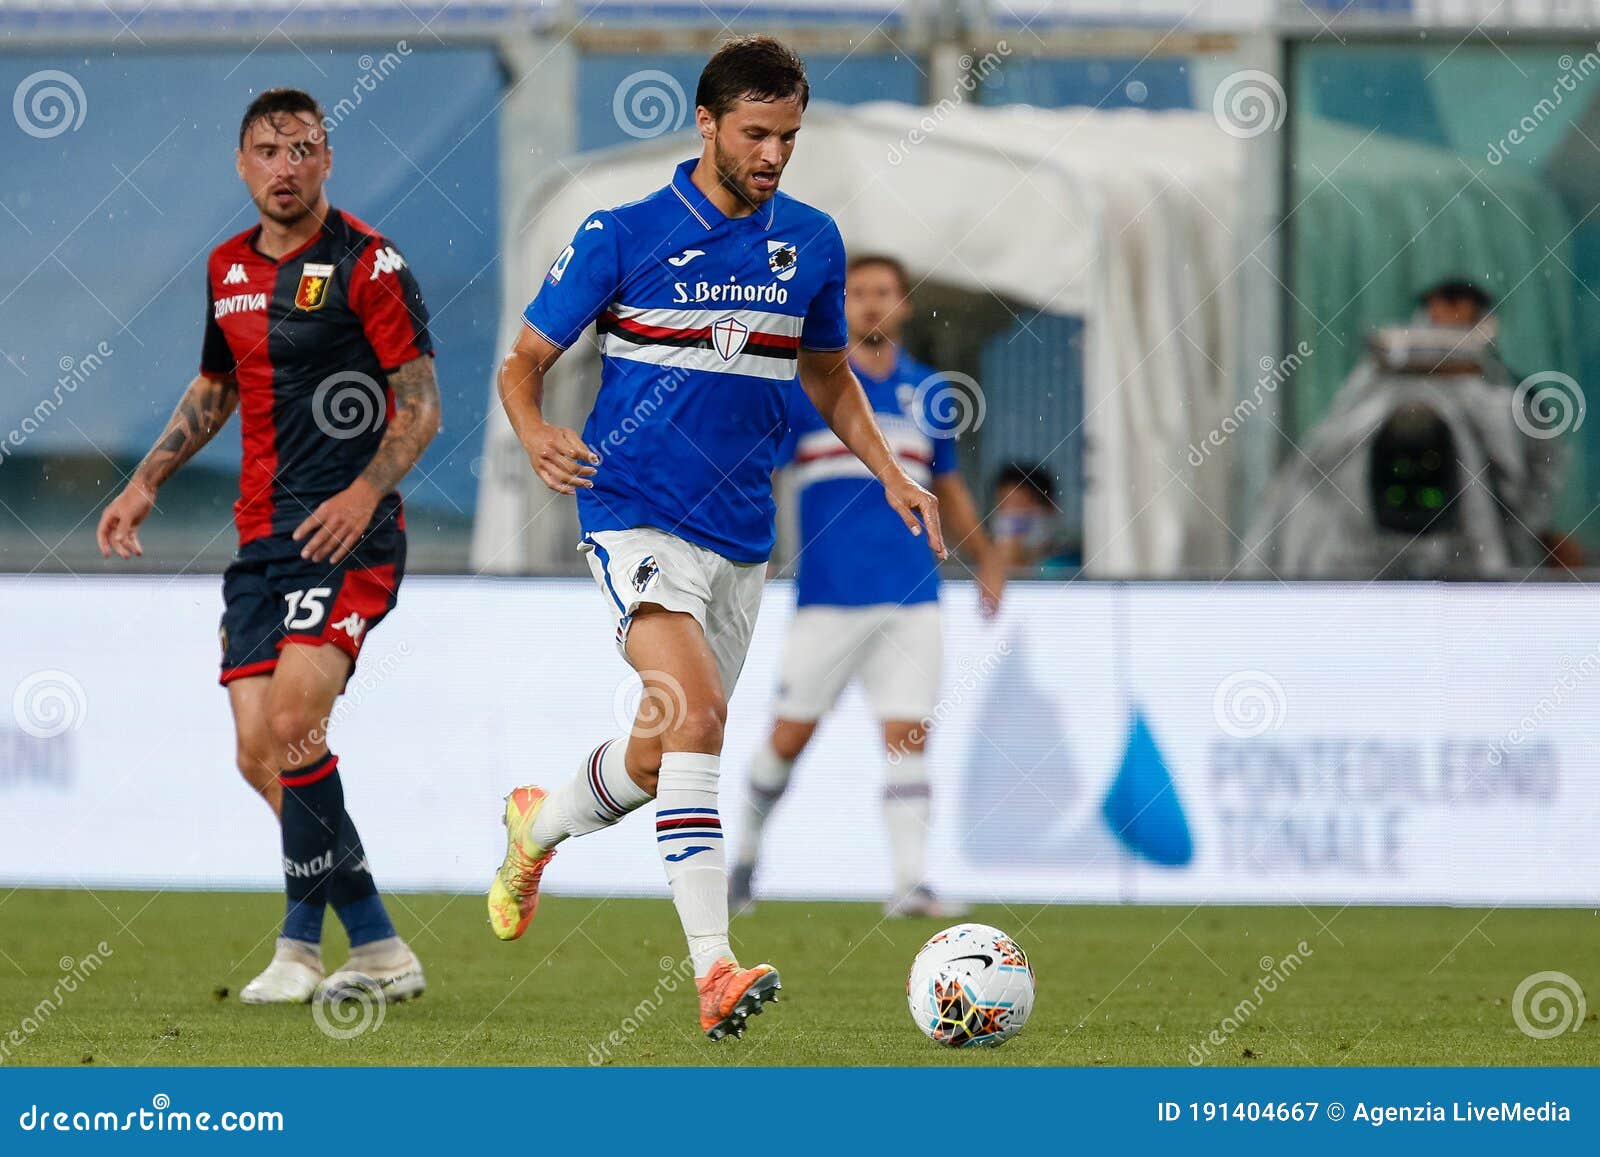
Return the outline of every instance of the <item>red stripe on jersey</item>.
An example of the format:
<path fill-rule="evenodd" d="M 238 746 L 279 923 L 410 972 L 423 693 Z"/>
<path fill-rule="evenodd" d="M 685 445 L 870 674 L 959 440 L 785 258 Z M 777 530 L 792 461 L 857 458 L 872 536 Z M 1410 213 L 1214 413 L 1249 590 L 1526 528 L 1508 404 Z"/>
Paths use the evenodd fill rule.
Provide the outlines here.
<path fill-rule="evenodd" d="M 378 254 L 387 248 L 393 254 L 392 245 L 368 226 L 346 212 L 343 218 L 354 228 L 368 236 L 369 240 L 352 269 L 349 286 L 349 304 L 360 320 L 366 337 L 384 370 L 392 370 L 420 356 L 417 321 L 408 299 L 410 278 L 402 279 L 395 268 L 382 273 L 377 271 Z"/>
<path fill-rule="evenodd" d="M 642 337 L 657 339 L 677 339 L 710 340 L 711 327 L 688 328 L 661 327 L 644 324 L 630 318 L 621 318 L 608 310 L 602 317 L 603 322 Z M 790 336 L 752 330 L 747 339 L 747 345 L 781 348 L 799 348 L 800 336 Z"/>
<path fill-rule="evenodd" d="M 231 344 L 236 354 L 242 448 L 239 498 L 233 507 L 240 544 L 271 534 L 278 457 L 273 413 L 275 400 L 274 373 L 269 352 L 269 313 L 265 308 L 240 312 L 233 316 Z M 269 304 L 274 294 L 278 267 L 247 247 L 252 290 L 266 293 Z M 219 248 L 213 255 L 211 270 L 214 296 L 223 297 L 230 288 L 221 283 L 233 264 L 230 245 Z"/>
<path fill-rule="evenodd" d="M 834 458 L 852 456 L 854 452 L 842 445 L 824 450 L 797 453 L 794 460 L 797 465 Z M 903 449 L 896 451 L 897 457 L 914 462 L 931 466 L 932 455 Z"/>

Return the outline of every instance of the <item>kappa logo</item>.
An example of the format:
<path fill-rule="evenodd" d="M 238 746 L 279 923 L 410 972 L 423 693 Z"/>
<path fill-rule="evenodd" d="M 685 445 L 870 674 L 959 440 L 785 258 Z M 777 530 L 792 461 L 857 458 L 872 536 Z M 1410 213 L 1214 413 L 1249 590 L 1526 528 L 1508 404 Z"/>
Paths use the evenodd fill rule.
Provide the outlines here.
<path fill-rule="evenodd" d="M 642 594 L 650 584 L 660 573 L 659 567 L 653 556 L 647 556 L 640 561 L 633 573 L 630 581 L 635 590 Z"/>
<path fill-rule="evenodd" d="M 780 282 L 790 280 L 795 274 L 798 259 L 797 246 L 791 243 L 770 240 L 767 242 L 769 267 Z"/>
<path fill-rule="evenodd" d="M 724 361 L 731 361 L 745 348 L 750 332 L 749 327 L 735 316 L 729 315 L 714 322 L 712 328 L 713 346 Z"/>
<path fill-rule="evenodd" d="M 359 642 L 360 638 L 366 627 L 365 621 L 352 611 L 343 619 L 332 624 L 330 629 L 344 631 L 353 642 Z"/>
<path fill-rule="evenodd" d="M 296 292 L 295 303 L 297 308 L 307 311 L 319 309 L 326 302 L 329 283 L 334 271 L 333 264 L 308 262 L 303 265 L 300 281 Z"/>
<path fill-rule="evenodd" d="M 704 255 L 705 251 L 690 248 L 683 251 L 680 255 L 667 258 L 668 264 L 680 268 L 686 265 L 697 257 Z"/>
<path fill-rule="evenodd" d="M 391 246 L 383 246 L 375 251 L 373 269 L 368 281 L 376 280 L 380 274 L 395 272 L 406 267 L 406 263 L 403 257 Z"/>
<path fill-rule="evenodd" d="M 222 281 L 224 285 L 244 284 L 248 282 L 248 277 L 242 263 L 233 263 Z"/>

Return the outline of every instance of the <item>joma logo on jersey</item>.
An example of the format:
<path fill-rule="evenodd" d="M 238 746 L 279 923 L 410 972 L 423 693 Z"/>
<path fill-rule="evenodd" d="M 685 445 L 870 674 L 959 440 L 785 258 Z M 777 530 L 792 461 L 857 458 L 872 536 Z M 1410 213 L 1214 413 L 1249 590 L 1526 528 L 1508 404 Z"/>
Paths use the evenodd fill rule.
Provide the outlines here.
<path fill-rule="evenodd" d="M 373 269 L 368 281 L 376 280 L 380 274 L 395 272 L 405 267 L 406 263 L 403 257 L 390 246 L 380 247 L 375 253 Z"/>
<path fill-rule="evenodd" d="M 319 309 L 326 301 L 329 283 L 334 271 L 333 264 L 317 263 L 306 263 L 303 267 L 295 299 L 296 308 L 309 311 Z"/>
<path fill-rule="evenodd" d="M 235 313 L 257 310 L 265 310 L 267 306 L 267 295 L 263 292 L 231 295 L 214 301 L 214 318 L 218 320 Z"/>

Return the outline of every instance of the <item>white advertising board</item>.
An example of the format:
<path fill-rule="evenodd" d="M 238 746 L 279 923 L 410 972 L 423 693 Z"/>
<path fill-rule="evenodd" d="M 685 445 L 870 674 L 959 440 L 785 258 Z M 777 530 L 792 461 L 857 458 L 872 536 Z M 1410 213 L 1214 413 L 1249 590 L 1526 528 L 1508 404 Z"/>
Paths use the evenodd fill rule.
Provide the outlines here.
<path fill-rule="evenodd" d="M 930 750 L 935 799 L 930 872 L 943 894 L 976 901 L 1593 904 L 1600 895 L 1600 604 L 1578 587 L 1388 585 L 1015 585 L 998 622 L 980 621 L 970 587 L 951 583 L 945 598 L 946 677 Z M 0 577 L 0 882 L 8 886 L 279 887 L 276 826 L 236 774 L 227 696 L 216 684 L 219 584 L 213 577 L 90 579 Z M 623 732 L 638 686 L 616 651 L 600 595 L 580 580 L 409 578 L 396 611 L 374 633 L 331 729 L 348 800 L 381 883 L 388 888 L 481 890 L 502 853 L 501 796 L 519 782 L 559 783 L 597 741 Z M 770 828 L 762 894 L 798 898 L 877 898 L 889 885 L 879 803 L 884 767 L 874 721 L 854 688 L 822 728 Z M 763 738 L 793 590 L 772 583 L 727 727 L 722 812 L 736 841 L 746 760 Z M 666 892 L 647 821 L 634 817 L 611 831 L 568 843 L 546 880 L 554 893 L 655 896 Z"/>

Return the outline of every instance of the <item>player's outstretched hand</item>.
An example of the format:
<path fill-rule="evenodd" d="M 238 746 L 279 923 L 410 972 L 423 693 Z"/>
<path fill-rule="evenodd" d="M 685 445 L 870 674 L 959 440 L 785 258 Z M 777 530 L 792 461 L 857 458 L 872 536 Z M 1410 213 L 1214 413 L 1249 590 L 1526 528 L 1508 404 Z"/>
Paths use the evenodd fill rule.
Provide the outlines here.
<path fill-rule="evenodd" d="M 306 539 L 301 552 L 302 558 L 316 562 L 331 560 L 334 564 L 342 561 L 357 545 L 370 524 L 381 496 L 365 479 L 358 478 L 351 486 L 326 500 L 305 520 L 297 527 L 292 536 L 296 543 Z"/>
<path fill-rule="evenodd" d="M 103 511 L 97 527 L 97 541 L 103 557 L 108 557 L 114 550 L 122 560 L 142 555 L 142 545 L 139 540 L 138 529 L 154 508 L 154 494 L 137 481 L 130 481 L 121 493 Z"/>
<path fill-rule="evenodd" d="M 885 483 L 886 496 L 890 505 L 900 516 L 913 535 L 920 535 L 926 527 L 929 546 L 937 558 L 944 560 L 948 554 L 942 534 L 938 498 L 902 472 L 897 478 Z"/>
<path fill-rule="evenodd" d="M 536 473 L 549 488 L 563 494 L 574 494 L 577 487 L 592 488 L 593 484 L 589 479 L 595 474 L 600 460 L 576 432 L 568 428 L 548 423 L 544 423 L 534 428 L 523 441 L 524 448 Z"/>

